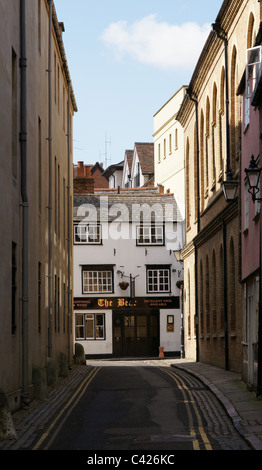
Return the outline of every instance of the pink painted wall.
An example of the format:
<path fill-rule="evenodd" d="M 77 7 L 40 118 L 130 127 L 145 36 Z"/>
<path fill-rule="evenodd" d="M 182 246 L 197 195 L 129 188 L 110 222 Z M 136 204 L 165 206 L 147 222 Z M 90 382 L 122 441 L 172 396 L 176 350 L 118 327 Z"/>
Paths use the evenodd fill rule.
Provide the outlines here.
<path fill-rule="evenodd" d="M 260 224 L 259 219 L 255 217 L 255 205 L 250 194 L 248 195 L 249 213 L 248 229 L 245 232 L 245 179 L 246 175 L 244 170 L 249 166 L 251 155 L 253 154 L 256 159 L 259 154 L 260 137 L 259 124 L 259 110 L 250 105 L 250 118 L 249 125 L 244 129 L 245 122 L 244 117 L 244 110 L 243 108 L 242 125 L 242 151 L 241 174 L 241 230 L 242 246 L 241 250 L 242 254 L 242 279 L 244 279 L 256 270 L 259 265 L 259 236 Z"/>

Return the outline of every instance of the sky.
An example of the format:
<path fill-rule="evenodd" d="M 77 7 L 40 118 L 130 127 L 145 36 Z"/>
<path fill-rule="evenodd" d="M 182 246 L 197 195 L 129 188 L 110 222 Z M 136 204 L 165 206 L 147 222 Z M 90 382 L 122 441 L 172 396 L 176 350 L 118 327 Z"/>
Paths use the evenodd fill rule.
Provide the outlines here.
<path fill-rule="evenodd" d="M 65 30 L 63 38 L 71 79 L 78 109 L 73 121 L 73 155 L 74 163 L 81 161 L 87 164 L 103 163 L 105 168 L 124 159 L 125 150 L 134 149 L 134 142 L 153 142 L 153 115 L 184 85 L 188 85 L 200 54 L 211 29 L 211 24 L 215 21 L 223 2 L 222 0 L 137 0 L 74 0 L 54 0 L 58 21 L 64 22 Z"/>

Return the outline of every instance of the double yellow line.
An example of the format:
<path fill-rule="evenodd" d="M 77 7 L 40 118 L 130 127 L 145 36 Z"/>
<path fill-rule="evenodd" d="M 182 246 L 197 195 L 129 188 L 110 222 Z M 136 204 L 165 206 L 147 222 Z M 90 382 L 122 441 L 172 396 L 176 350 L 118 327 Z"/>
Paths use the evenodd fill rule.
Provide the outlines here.
<path fill-rule="evenodd" d="M 197 433 L 195 427 L 194 428 L 192 409 L 193 409 L 196 416 L 198 425 L 197 424 L 198 433 L 200 434 L 201 438 L 206 450 L 212 450 L 212 447 L 206 434 L 204 429 L 202 420 L 195 401 L 192 393 L 190 389 L 186 385 L 184 381 L 174 372 L 166 368 L 160 368 L 167 374 L 175 381 L 178 388 L 182 392 L 187 411 L 188 417 L 189 418 L 190 434 L 192 437 L 196 437 Z M 193 440 L 193 450 L 200 450 L 200 444 L 197 438 Z"/>
<path fill-rule="evenodd" d="M 41 437 L 38 441 L 34 446 L 32 450 L 38 450 L 40 446 L 44 443 L 59 420 L 63 414 L 67 411 L 61 422 L 59 424 L 48 443 L 43 450 L 47 450 L 50 445 L 55 438 L 58 433 L 66 420 L 83 395 L 89 385 L 96 375 L 100 369 L 99 367 L 95 367 L 90 371 L 85 379 L 74 394 L 63 408 L 56 417 L 45 433 Z M 69 406 L 71 408 L 68 410 Z"/>

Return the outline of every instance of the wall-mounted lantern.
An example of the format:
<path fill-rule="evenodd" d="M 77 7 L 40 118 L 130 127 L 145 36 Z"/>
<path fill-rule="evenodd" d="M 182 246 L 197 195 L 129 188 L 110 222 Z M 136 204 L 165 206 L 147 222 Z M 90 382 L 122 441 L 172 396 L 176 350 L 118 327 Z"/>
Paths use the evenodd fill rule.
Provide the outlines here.
<path fill-rule="evenodd" d="M 256 197 L 256 196 L 260 191 L 260 183 L 259 185 L 261 171 L 262 169 L 258 167 L 255 160 L 254 155 L 252 155 L 251 158 L 250 162 L 249 167 L 245 169 L 245 174 L 246 172 L 249 187 L 248 191 L 252 196 L 252 200 L 253 202 L 262 200 L 260 197 Z"/>

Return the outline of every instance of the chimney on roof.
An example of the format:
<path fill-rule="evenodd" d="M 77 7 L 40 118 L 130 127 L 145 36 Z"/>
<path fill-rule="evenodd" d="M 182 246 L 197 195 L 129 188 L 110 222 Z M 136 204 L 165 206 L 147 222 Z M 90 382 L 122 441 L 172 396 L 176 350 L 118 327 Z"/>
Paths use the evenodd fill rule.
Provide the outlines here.
<path fill-rule="evenodd" d="M 164 186 L 160 184 L 158 184 L 159 194 L 164 194 Z"/>
<path fill-rule="evenodd" d="M 84 163 L 81 161 L 77 163 L 77 172 L 76 176 L 79 177 L 84 177 Z"/>
<path fill-rule="evenodd" d="M 61 31 L 61 33 L 65 32 L 64 22 L 63 24 L 63 22 L 59 22 L 59 26 Z"/>
<path fill-rule="evenodd" d="M 90 194 L 94 192 L 94 180 L 91 175 L 91 170 L 92 166 L 90 165 L 85 165 L 81 160 L 80 163 L 79 161 L 75 167 L 74 165 L 74 194 Z"/>

